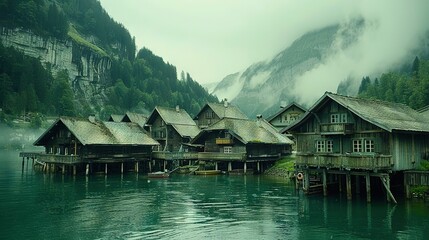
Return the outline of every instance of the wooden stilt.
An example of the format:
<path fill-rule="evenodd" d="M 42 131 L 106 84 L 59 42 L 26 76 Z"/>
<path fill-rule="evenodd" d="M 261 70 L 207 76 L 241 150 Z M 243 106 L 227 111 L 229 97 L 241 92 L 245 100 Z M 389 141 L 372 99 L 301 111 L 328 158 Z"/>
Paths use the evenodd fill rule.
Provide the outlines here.
<path fill-rule="evenodd" d="M 371 189 L 370 176 L 368 172 L 367 172 L 365 176 L 366 184 L 366 194 L 367 202 L 371 202 Z"/>
<path fill-rule="evenodd" d="M 218 162 L 215 162 L 215 170 L 218 170 Z"/>
<path fill-rule="evenodd" d="M 22 161 L 22 171 L 24 171 L 24 164 L 25 158 L 23 156 Z"/>
<path fill-rule="evenodd" d="M 89 172 L 90 166 L 88 162 L 86 165 L 86 172 L 85 173 L 87 177 L 89 174 Z"/>
<path fill-rule="evenodd" d="M 73 175 L 76 176 L 76 165 L 73 165 Z"/>
<path fill-rule="evenodd" d="M 64 163 L 62 166 L 62 175 L 66 174 L 65 173 L 65 171 L 66 167 Z"/>
<path fill-rule="evenodd" d="M 150 160 L 148 163 L 149 172 L 152 172 L 152 163 Z"/>
<path fill-rule="evenodd" d="M 135 164 L 135 172 L 138 173 L 139 173 L 139 164 L 138 160 Z"/>
<path fill-rule="evenodd" d="M 350 172 L 347 172 L 346 175 L 346 187 L 347 195 L 347 199 L 350 200 L 352 199 L 352 195 L 351 182 L 351 177 Z"/>
<path fill-rule="evenodd" d="M 244 162 L 243 169 L 243 173 L 246 174 L 247 170 L 247 162 Z"/>
<path fill-rule="evenodd" d="M 304 193 L 305 192 L 307 193 L 309 191 L 310 181 L 309 172 L 308 170 L 304 170 L 303 186 Z"/>
<path fill-rule="evenodd" d="M 232 163 L 230 162 L 228 162 L 228 171 L 232 171 Z"/>
<path fill-rule="evenodd" d="M 257 172 L 260 173 L 260 163 L 261 162 L 257 161 Z"/>
<path fill-rule="evenodd" d="M 163 164 L 163 170 L 165 171 L 167 163 L 164 159 Z"/>
<path fill-rule="evenodd" d="M 105 163 L 105 172 L 104 170 L 105 174 L 106 176 L 108 172 L 108 165 L 109 164 Z"/>
<path fill-rule="evenodd" d="M 328 192 L 327 185 L 327 174 L 326 169 L 323 169 L 322 175 L 323 187 L 323 195 L 326 196 L 327 196 Z"/>
<path fill-rule="evenodd" d="M 340 194 L 342 191 L 342 177 L 343 179 L 342 175 L 337 175 L 338 179 L 338 185 Z"/>
<path fill-rule="evenodd" d="M 357 175 L 355 177 L 355 190 L 356 194 L 358 194 L 359 196 L 360 192 L 360 177 L 361 176 Z"/>
<path fill-rule="evenodd" d="M 124 168 L 124 164 L 125 163 L 121 162 L 121 174 L 123 174 Z"/>
<path fill-rule="evenodd" d="M 406 175 L 404 173 L 404 189 L 406 198 L 409 199 L 411 198 L 410 185 L 408 184 L 407 183 Z"/>
<path fill-rule="evenodd" d="M 392 193 L 390 190 L 390 177 L 391 176 L 387 175 L 384 177 L 380 176 L 380 178 L 386 190 L 387 194 L 387 201 L 390 202 L 392 200 L 396 205 L 397 203 L 397 202 Z"/>

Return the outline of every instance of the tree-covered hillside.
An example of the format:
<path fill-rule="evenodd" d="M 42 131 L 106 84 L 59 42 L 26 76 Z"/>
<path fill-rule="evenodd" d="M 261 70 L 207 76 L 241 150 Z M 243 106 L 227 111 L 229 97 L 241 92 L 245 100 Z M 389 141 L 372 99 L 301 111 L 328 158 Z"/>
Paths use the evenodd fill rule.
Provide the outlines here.
<path fill-rule="evenodd" d="M 429 60 L 420 60 L 417 56 L 412 63 L 409 71 L 400 73 L 396 72 L 383 73 L 380 78 L 376 78 L 372 80 L 368 77 L 363 78 L 360 86 L 358 95 L 361 97 L 372 98 L 393 102 L 403 103 L 414 109 L 419 109 L 428 105 L 429 105 Z"/>
<path fill-rule="evenodd" d="M 89 48 L 93 52 L 109 57 L 111 62 L 109 79 L 103 83 L 105 102 L 104 106 L 95 108 L 90 106 L 79 107 L 82 111 L 77 112 L 76 104 L 80 103 L 73 94 L 71 86 L 72 79 L 67 79 L 67 69 L 56 74 L 52 74 L 49 64 L 43 66 L 38 59 L 26 56 L 12 48 L 0 46 L 0 83 L 1 87 L 0 106 L 3 115 L 19 115 L 30 112 L 38 112 L 47 115 L 86 115 L 95 113 L 104 118 L 113 113 L 123 113 L 127 111 L 150 111 L 157 105 L 172 107 L 179 105 L 194 115 L 204 103 L 218 101 L 216 97 L 211 95 L 187 74 L 182 73 L 178 80 L 175 66 L 165 62 L 162 58 L 155 55 L 148 49 L 141 49 L 136 55 L 136 48 L 134 39 L 123 25 L 114 21 L 101 6 L 97 0 L 0 0 L 0 28 L 20 28 L 27 29 L 39 36 L 70 41 L 77 45 Z"/>

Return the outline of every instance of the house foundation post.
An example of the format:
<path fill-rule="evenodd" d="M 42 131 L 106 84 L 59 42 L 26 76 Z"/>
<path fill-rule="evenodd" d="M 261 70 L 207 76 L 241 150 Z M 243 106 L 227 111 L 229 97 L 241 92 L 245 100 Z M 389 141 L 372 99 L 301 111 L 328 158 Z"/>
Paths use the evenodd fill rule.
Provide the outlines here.
<path fill-rule="evenodd" d="M 261 162 L 257 161 L 257 172 L 260 173 L 260 163 Z"/>
<path fill-rule="evenodd" d="M 90 166 L 88 162 L 86 165 L 86 172 L 85 173 L 87 177 L 89 174 L 89 172 Z"/>
<path fill-rule="evenodd" d="M 125 163 L 121 162 L 121 174 L 123 174 L 124 170 L 124 164 Z"/>
<path fill-rule="evenodd" d="M 218 168 L 218 162 L 215 162 L 215 169 L 217 172 Z"/>
<path fill-rule="evenodd" d="M 73 165 L 73 175 L 76 176 L 76 165 Z"/>
<path fill-rule="evenodd" d="M 230 162 L 228 162 L 228 171 L 232 171 L 232 163 Z"/>
<path fill-rule="evenodd" d="M 65 171 L 66 167 L 64 163 L 62 166 L 62 175 L 66 174 L 65 173 Z"/>
<path fill-rule="evenodd" d="M 243 173 L 246 174 L 247 170 L 247 162 L 244 162 L 243 169 Z"/>
<path fill-rule="evenodd" d="M 105 163 L 105 172 L 104 170 L 105 174 L 106 176 L 108 172 L 108 165 L 109 164 Z"/>
<path fill-rule="evenodd" d="M 350 200 L 352 199 L 352 194 L 351 177 L 350 172 L 347 172 L 346 175 L 346 187 L 347 195 L 347 199 Z"/>
<path fill-rule="evenodd" d="M 368 172 L 367 172 L 365 176 L 366 184 L 366 194 L 367 202 L 371 202 L 371 189 L 370 176 Z"/>
<path fill-rule="evenodd" d="M 328 192 L 327 185 L 327 173 L 326 169 L 323 169 L 322 175 L 323 187 L 323 195 L 326 196 L 327 196 Z"/>

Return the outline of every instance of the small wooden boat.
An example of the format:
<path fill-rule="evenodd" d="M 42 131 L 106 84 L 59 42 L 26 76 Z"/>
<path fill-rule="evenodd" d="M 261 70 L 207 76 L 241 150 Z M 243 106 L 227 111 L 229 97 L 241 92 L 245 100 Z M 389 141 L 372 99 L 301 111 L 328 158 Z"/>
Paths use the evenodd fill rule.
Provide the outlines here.
<path fill-rule="evenodd" d="M 193 172 L 198 169 L 198 166 L 182 166 L 180 167 L 179 167 L 177 171 L 176 172 L 176 173 L 183 174 L 188 174 L 192 172 Z"/>
<path fill-rule="evenodd" d="M 194 172 L 196 175 L 217 175 L 221 173 L 221 170 L 198 170 Z"/>
<path fill-rule="evenodd" d="M 167 178 L 169 177 L 169 173 L 167 172 L 157 171 L 159 172 L 154 172 L 148 173 L 148 177 L 151 178 Z"/>

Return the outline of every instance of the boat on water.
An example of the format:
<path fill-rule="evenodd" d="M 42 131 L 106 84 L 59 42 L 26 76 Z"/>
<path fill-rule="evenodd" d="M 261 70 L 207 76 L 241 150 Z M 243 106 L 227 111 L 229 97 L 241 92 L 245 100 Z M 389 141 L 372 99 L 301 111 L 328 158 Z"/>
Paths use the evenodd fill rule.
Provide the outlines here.
<path fill-rule="evenodd" d="M 197 170 L 198 170 L 198 166 L 182 166 L 177 169 L 176 173 L 181 174 L 188 174 L 193 172 Z"/>
<path fill-rule="evenodd" d="M 221 173 L 221 170 L 198 170 L 194 172 L 196 176 L 197 175 L 217 175 Z"/>
<path fill-rule="evenodd" d="M 154 172 L 148 173 L 148 177 L 151 178 L 167 178 L 169 177 L 169 173 L 167 172 L 157 171 L 159 172 Z"/>

